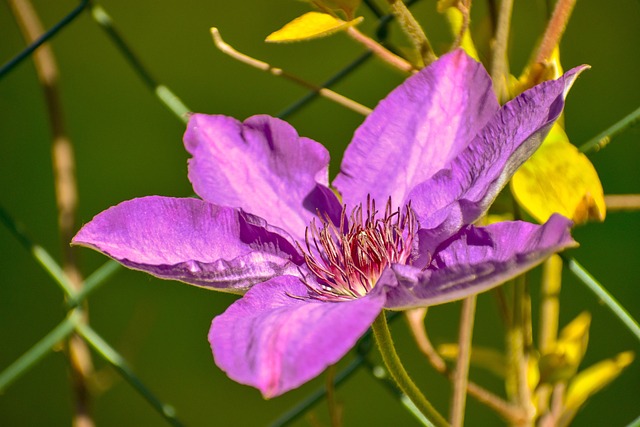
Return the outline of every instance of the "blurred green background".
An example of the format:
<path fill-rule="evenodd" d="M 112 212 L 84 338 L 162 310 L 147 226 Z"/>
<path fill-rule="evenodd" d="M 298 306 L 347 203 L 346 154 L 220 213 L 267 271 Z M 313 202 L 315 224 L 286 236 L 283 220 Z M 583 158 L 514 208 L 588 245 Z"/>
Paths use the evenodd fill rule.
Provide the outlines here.
<path fill-rule="evenodd" d="M 242 119 L 257 113 L 276 114 L 307 92 L 299 87 L 236 62 L 214 49 L 209 33 L 210 26 L 218 26 L 225 40 L 239 50 L 319 84 L 365 50 L 344 35 L 300 44 L 266 45 L 263 37 L 309 9 L 305 3 L 291 0 L 199 1 L 105 0 L 101 3 L 112 16 L 118 29 L 158 80 L 172 88 L 193 111 L 228 114 Z M 139 79 L 105 34 L 85 12 L 51 42 L 59 65 L 66 124 L 75 147 L 80 198 L 79 223 L 87 222 L 97 213 L 121 201 L 145 195 L 188 196 L 192 191 L 186 175 L 186 155 L 181 142 L 184 125 L 165 109 Z M 127 359 L 140 378 L 164 401 L 173 405 L 187 426 L 245 426 L 267 424 L 323 383 L 323 377 L 272 401 L 264 401 L 256 390 L 232 382 L 214 365 L 206 338 L 211 319 L 225 309 L 235 297 L 159 280 L 138 272 L 121 270 L 89 299 L 91 325 Z M 566 69 L 586 62 L 592 66 L 576 83 L 566 106 L 566 129 L 573 143 L 580 145 L 639 106 L 640 1 L 635 0 L 579 1 L 563 42 L 562 59 Z M 50 151 L 50 134 L 42 92 L 29 59 L 0 81 L 0 204 L 24 224 L 36 241 L 60 258 Z M 63 294 L 5 227 L 0 228 L 0 371 L 9 365 L 64 318 Z M 574 231 L 582 247 L 571 252 L 624 304 L 635 318 L 640 318 L 640 213 L 611 213 L 604 224 L 590 224 Z M 0 426 L 69 425 L 72 406 L 67 361 L 62 351 L 53 352 L 0 396 Z M 565 273 L 561 303 L 561 325 L 586 309 L 593 314 L 589 347 L 583 367 L 627 349 L 640 350 L 637 340 L 576 279 Z M 164 420 L 101 359 L 94 357 L 97 371 L 94 408 L 96 424 L 104 426 L 164 425 Z M 364 369 L 337 391 L 347 425 L 414 425 L 414 420 Z M 640 362 L 635 362 L 624 375 L 590 401 L 574 422 L 577 426 L 624 426 L 640 414 Z M 326 144 L 333 154 L 332 175 L 336 172 L 343 150 L 362 117 L 320 98 L 288 119 L 302 134 Z M 638 193 L 640 181 L 640 128 L 635 128 L 616 139 L 608 148 L 591 156 L 607 193 Z M 377 60 L 372 59 L 333 89 L 371 107 L 404 77 Z M 513 71 L 519 73 L 545 24 L 544 1 L 515 2 L 510 56 Z M 419 355 L 401 320 L 391 327 L 401 353 L 418 384 L 437 407 L 446 414 L 451 388 Z M 503 347 L 503 331 L 492 295 L 480 296 L 474 343 Z M 459 303 L 432 309 L 427 325 L 435 343 L 455 341 Z M 422 0 L 413 10 L 425 27 L 437 51 L 442 52 L 451 40 L 443 20 L 435 11 L 435 0 Z M 5 2 L 0 5 L 0 63 L 22 50 L 24 42 Z M 36 0 L 34 4 L 47 27 L 61 19 L 77 2 Z M 498 418 L 470 397 L 467 415 L 468 426 L 500 425 Z M 86 276 L 107 259 L 89 250 L 81 250 L 81 267 Z M 484 1 L 477 0 L 473 14 L 472 31 L 481 34 L 487 22 Z M 502 393 L 501 383 L 482 371 L 472 370 L 471 377 Z M 319 404 L 310 418 L 302 418 L 296 425 L 310 425 L 315 418 L 328 425 L 325 403 Z M 375 29 L 375 17 L 363 7 L 365 32 Z M 399 40 L 397 28 L 392 27 L 392 39 Z M 539 287 L 534 280 L 532 287 L 534 299 Z"/>

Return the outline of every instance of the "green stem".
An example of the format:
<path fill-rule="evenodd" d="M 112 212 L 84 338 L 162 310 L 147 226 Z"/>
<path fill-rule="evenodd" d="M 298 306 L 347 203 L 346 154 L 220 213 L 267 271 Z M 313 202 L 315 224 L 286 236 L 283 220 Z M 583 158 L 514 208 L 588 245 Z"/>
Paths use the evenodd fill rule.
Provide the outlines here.
<path fill-rule="evenodd" d="M 87 324 L 80 322 L 76 322 L 76 331 L 98 354 L 112 365 L 165 419 L 168 423 L 174 426 L 179 427 L 183 425 L 176 417 L 174 408 L 161 402 L 137 377 L 126 363 L 125 359 L 119 354 L 105 341 Z"/>
<path fill-rule="evenodd" d="M 428 65 L 437 59 L 435 54 L 427 37 L 422 28 L 408 8 L 402 0 L 387 0 L 394 15 L 398 20 L 399 24 L 410 39 L 418 51 L 426 65 Z"/>
<path fill-rule="evenodd" d="M 37 363 L 57 344 L 68 337 L 74 330 L 74 326 L 81 316 L 80 312 L 74 311 L 68 317 L 52 330 L 12 364 L 5 369 L 0 374 L 0 393 L 4 392 L 8 386 Z"/>
<path fill-rule="evenodd" d="M 106 262 L 85 279 L 82 289 L 72 298 L 68 299 L 67 306 L 73 308 L 81 304 L 87 297 L 101 286 L 107 279 L 118 271 L 123 266 L 112 259 Z"/>
<path fill-rule="evenodd" d="M 618 301 L 579 263 L 573 258 L 561 254 L 569 270 L 595 294 L 625 325 L 636 337 L 640 342 L 640 325 Z"/>
<path fill-rule="evenodd" d="M 23 226 L 12 218 L 2 205 L 0 205 L 0 219 L 14 236 L 32 255 L 38 262 L 50 275 L 70 299 L 76 295 L 72 285 L 57 262 L 53 258 L 44 248 L 34 243 L 28 235 Z"/>
<path fill-rule="evenodd" d="M 496 95 L 501 104 L 507 101 L 509 97 L 507 81 L 509 73 L 509 66 L 507 58 L 507 51 L 513 4 L 513 0 L 501 0 L 498 17 L 497 26 L 494 43 L 491 67 L 491 77 L 493 82 Z"/>
<path fill-rule="evenodd" d="M 395 349 L 387 323 L 385 313 L 381 312 L 373 323 L 372 328 L 377 344 L 386 367 L 399 388 L 434 425 L 442 427 L 449 425 L 445 419 L 436 410 L 420 391 L 411 379 L 403 366 Z"/>
<path fill-rule="evenodd" d="M 640 107 L 634 111 L 584 144 L 579 147 L 579 150 L 584 153 L 596 152 L 603 148 L 615 137 L 622 133 L 636 124 L 640 121 Z"/>
<path fill-rule="evenodd" d="M 93 2 L 90 7 L 91 16 L 109 36 L 114 44 L 137 73 L 144 83 L 169 110 L 180 120 L 185 123 L 188 121 L 188 114 L 191 110 L 182 102 L 180 98 L 176 95 L 167 87 L 157 82 L 122 37 L 117 31 L 113 25 L 113 20 L 103 7 Z"/>

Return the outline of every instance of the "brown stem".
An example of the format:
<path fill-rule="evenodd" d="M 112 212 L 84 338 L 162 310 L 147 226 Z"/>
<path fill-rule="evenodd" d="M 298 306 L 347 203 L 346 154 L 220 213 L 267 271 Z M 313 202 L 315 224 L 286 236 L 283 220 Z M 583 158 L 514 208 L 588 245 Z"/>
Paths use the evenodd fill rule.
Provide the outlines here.
<path fill-rule="evenodd" d="M 605 203 L 608 211 L 636 211 L 640 210 L 640 194 L 625 194 L 623 195 L 604 195 Z"/>
<path fill-rule="evenodd" d="M 458 353 L 456 362 L 456 366 L 453 377 L 453 383 L 454 387 L 451 406 L 451 416 L 450 418 L 452 427 L 462 427 L 464 424 L 464 420 L 466 401 L 466 397 L 469 379 L 468 377 L 471 352 L 473 330 L 477 297 L 474 295 L 464 299 L 462 303 L 462 308 L 460 321 Z"/>
<path fill-rule="evenodd" d="M 427 312 L 427 308 L 419 308 L 405 312 L 410 329 L 420 351 L 425 355 L 427 359 L 436 371 L 450 379 L 452 378 L 452 373 L 447 366 L 444 360 L 437 352 L 429 340 L 424 321 Z M 473 382 L 469 381 L 466 388 L 467 392 L 477 400 L 493 410 L 504 419 L 513 424 L 519 423 L 525 419 L 525 415 L 520 409 L 515 406 L 510 404 L 503 399 Z"/>
<path fill-rule="evenodd" d="M 77 188 L 75 176 L 75 164 L 73 146 L 65 130 L 62 105 L 58 85 L 58 70 L 54 55 L 49 45 L 45 42 L 33 55 L 36 72 L 44 93 L 47 111 L 52 134 L 52 158 L 59 231 L 62 246 L 63 270 L 76 291 L 82 287 L 82 278 L 76 264 L 75 249 L 69 245 L 75 230 L 75 215 L 77 203 Z M 78 335 L 73 335 L 68 341 L 68 351 L 75 395 L 75 414 L 73 425 L 80 427 L 89 427 L 94 425 L 90 412 L 90 396 L 87 381 L 93 370 L 90 354 L 85 342 Z M 8 0 L 27 44 L 35 41 L 44 31 L 36 12 L 29 0 Z"/>
<path fill-rule="evenodd" d="M 555 7 L 544 34 L 535 57 L 535 63 L 544 64 L 551 56 L 555 47 L 559 44 L 568 22 L 576 2 L 576 0 L 558 0 Z"/>
<path fill-rule="evenodd" d="M 326 378 L 327 401 L 331 423 L 331 427 L 342 427 L 342 412 L 341 408 L 339 404 L 336 400 L 335 391 L 335 386 L 336 366 L 332 365 L 327 369 Z"/>
<path fill-rule="evenodd" d="M 280 76 L 318 93 L 321 96 L 337 103 L 349 109 L 365 116 L 371 113 L 371 109 L 331 90 L 327 88 L 321 87 L 308 82 L 279 68 L 274 67 L 267 63 L 251 57 L 238 51 L 224 41 L 221 36 L 217 28 L 213 27 L 210 29 L 215 46 L 222 52 L 241 62 L 276 76 Z"/>
<path fill-rule="evenodd" d="M 509 68 L 507 57 L 507 51 L 513 4 L 513 0 L 501 0 L 498 17 L 495 37 L 493 43 L 493 52 L 491 66 L 491 75 L 495 90 L 498 100 L 502 103 L 506 102 L 509 98 L 507 82 L 508 82 Z"/>
<path fill-rule="evenodd" d="M 511 373 L 515 386 L 515 396 L 512 397 L 516 404 L 523 410 L 526 415 L 526 419 L 518 425 L 524 427 L 533 425 L 533 418 L 535 414 L 535 409 L 531 402 L 531 393 L 528 384 L 528 354 L 526 346 L 526 334 L 527 322 L 525 318 L 527 307 L 527 301 L 526 282 L 524 276 L 520 276 L 514 280 L 513 305 L 513 321 L 510 329 L 508 333 L 508 348 Z"/>
<path fill-rule="evenodd" d="M 453 47 L 456 48 L 460 46 L 462 42 L 463 38 L 465 34 L 469 29 L 470 23 L 470 14 L 471 4 L 472 0 L 460 0 L 457 4 L 457 9 L 461 12 L 462 16 L 462 24 L 460 29 L 455 39 Z"/>
<path fill-rule="evenodd" d="M 410 73 L 414 73 L 418 71 L 411 63 L 390 51 L 374 40 L 362 33 L 354 27 L 349 27 L 347 30 L 347 34 L 355 40 L 365 46 L 369 50 L 381 59 L 404 72 Z"/>

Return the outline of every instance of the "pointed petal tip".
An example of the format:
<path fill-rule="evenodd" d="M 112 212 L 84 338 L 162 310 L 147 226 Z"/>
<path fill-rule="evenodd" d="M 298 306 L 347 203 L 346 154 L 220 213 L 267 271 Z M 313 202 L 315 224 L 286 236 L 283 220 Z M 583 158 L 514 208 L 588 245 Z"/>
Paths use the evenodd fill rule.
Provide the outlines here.
<path fill-rule="evenodd" d="M 591 69 L 591 65 L 584 64 L 573 68 L 564 74 L 563 77 L 565 80 L 565 85 L 563 93 L 563 97 L 566 97 L 569 91 L 578 77 L 586 70 Z"/>

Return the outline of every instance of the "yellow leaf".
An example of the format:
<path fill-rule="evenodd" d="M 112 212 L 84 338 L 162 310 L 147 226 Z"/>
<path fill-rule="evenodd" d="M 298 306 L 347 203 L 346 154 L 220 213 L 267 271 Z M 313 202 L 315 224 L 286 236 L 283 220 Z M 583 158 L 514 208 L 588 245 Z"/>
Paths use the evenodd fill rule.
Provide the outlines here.
<path fill-rule="evenodd" d="M 564 410 L 561 415 L 558 426 L 566 426 L 572 420 L 578 410 L 586 401 L 591 396 L 596 393 L 619 376 L 622 371 L 634 360 L 634 354 L 630 350 L 619 354 L 614 358 L 605 360 L 597 363 L 579 373 L 570 383 L 567 392 L 564 404 Z"/>
<path fill-rule="evenodd" d="M 588 343 L 591 315 L 587 312 L 583 312 L 567 325 L 563 328 L 558 339 L 547 353 L 543 354 L 539 361 L 540 377 L 540 381 L 544 383 L 553 383 L 568 380 L 574 376 L 586 352 Z"/>
<path fill-rule="evenodd" d="M 541 146 L 534 154 L 515 174 L 511 182 L 511 190 L 520 206 L 538 221 L 544 223 L 555 211 L 571 219 L 578 225 L 591 220 L 603 221 L 606 214 L 603 189 L 597 173 L 588 158 L 572 145 L 560 125 L 556 123 Z"/>
<path fill-rule="evenodd" d="M 350 21 L 344 21 L 325 13 L 315 12 L 309 12 L 290 22 L 280 29 L 274 32 L 267 37 L 265 41 L 278 43 L 287 42 L 293 42 L 328 36 L 342 30 L 344 30 L 361 22 L 364 18 L 360 17 Z"/>

